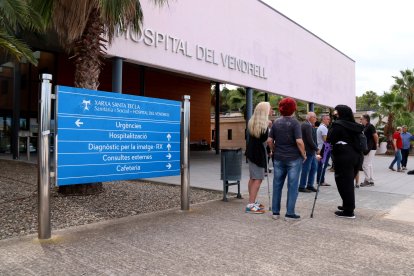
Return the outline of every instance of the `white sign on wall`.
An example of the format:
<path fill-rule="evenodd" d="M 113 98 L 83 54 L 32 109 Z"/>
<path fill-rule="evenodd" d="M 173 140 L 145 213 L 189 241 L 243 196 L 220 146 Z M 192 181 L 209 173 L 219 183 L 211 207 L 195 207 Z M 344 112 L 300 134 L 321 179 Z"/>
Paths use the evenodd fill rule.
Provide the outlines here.
<path fill-rule="evenodd" d="M 350 58 L 314 34 L 258 0 L 209 0 L 207 4 L 201 0 L 187 0 L 173 1 L 167 5 L 161 7 L 154 5 L 153 1 L 143 0 L 141 2 L 145 19 L 141 35 L 126 34 L 126 36 L 118 37 L 108 47 L 108 55 L 122 58 L 129 62 L 217 82 L 238 85 L 314 103 L 332 107 L 338 104 L 346 104 L 355 110 L 355 61 Z"/>
<path fill-rule="evenodd" d="M 139 36 L 129 31 L 123 36 L 128 40 L 128 39 L 136 43 L 142 43 L 147 46 L 162 49 L 166 52 L 181 55 L 184 57 L 211 64 L 217 66 L 221 66 L 230 70 L 235 70 L 245 74 L 264 79 L 267 79 L 265 68 L 262 66 L 226 53 L 197 44 L 194 45 L 183 39 L 164 33 L 158 32 L 150 28 L 145 28 Z"/>

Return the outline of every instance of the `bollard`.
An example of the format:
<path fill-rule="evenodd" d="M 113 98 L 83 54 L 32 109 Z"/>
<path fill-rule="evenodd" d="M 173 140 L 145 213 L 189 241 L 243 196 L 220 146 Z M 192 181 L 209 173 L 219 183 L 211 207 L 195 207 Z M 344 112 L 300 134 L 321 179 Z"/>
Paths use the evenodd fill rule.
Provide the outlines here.
<path fill-rule="evenodd" d="M 49 157 L 50 123 L 51 118 L 51 89 L 52 85 L 50 81 L 52 80 L 52 75 L 48 74 L 42 74 L 41 76 L 42 84 L 41 82 L 39 117 L 39 130 L 38 153 L 38 239 L 51 239 L 51 233 L 50 202 L 50 180 Z"/>
<path fill-rule="evenodd" d="M 184 97 L 182 114 L 181 127 L 181 210 L 189 210 L 190 177 L 189 167 L 189 147 L 190 117 L 190 96 L 186 95 Z"/>

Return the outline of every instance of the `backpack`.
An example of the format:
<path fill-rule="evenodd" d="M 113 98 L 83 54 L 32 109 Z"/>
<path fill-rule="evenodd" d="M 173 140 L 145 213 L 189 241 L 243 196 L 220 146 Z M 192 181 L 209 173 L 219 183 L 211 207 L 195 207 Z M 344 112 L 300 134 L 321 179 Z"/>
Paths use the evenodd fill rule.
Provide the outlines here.
<path fill-rule="evenodd" d="M 353 141 L 354 139 L 353 147 L 356 151 L 361 152 L 365 155 L 367 155 L 370 151 L 370 150 L 367 143 L 367 139 L 363 131 L 361 133 L 357 134 L 356 138 L 355 135 Z M 340 121 L 336 121 L 337 124 L 344 126 L 344 124 Z"/>
<path fill-rule="evenodd" d="M 367 155 L 370 151 L 370 150 L 367 143 L 367 139 L 364 133 L 365 132 L 360 132 L 362 133 L 358 134 L 359 144 L 359 150 L 365 155 Z"/>

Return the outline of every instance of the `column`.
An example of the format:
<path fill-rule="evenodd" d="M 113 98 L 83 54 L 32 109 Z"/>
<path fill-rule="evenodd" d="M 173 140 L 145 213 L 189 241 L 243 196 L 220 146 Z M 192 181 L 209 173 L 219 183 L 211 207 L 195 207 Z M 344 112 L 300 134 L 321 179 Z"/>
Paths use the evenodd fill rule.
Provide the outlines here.
<path fill-rule="evenodd" d="M 215 148 L 216 154 L 219 154 L 220 152 L 220 83 L 217 82 L 215 85 L 215 100 L 216 98 L 215 105 L 215 139 L 214 137 L 215 143 Z"/>
<path fill-rule="evenodd" d="M 246 149 L 247 147 L 247 143 L 249 142 L 248 127 L 248 122 L 252 116 L 253 112 L 253 89 L 249 87 L 247 87 L 246 90 Z"/>
<path fill-rule="evenodd" d="M 308 108 L 309 112 L 314 112 L 314 104 L 315 103 L 311 102 L 309 103 L 308 104 Z"/>
<path fill-rule="evenodd" d="M 112 90 L 113 92 L 122 93 L 122 73 L 123 61 L 122 59 L 118 57 L 114 57 L 112 60 Z"/>

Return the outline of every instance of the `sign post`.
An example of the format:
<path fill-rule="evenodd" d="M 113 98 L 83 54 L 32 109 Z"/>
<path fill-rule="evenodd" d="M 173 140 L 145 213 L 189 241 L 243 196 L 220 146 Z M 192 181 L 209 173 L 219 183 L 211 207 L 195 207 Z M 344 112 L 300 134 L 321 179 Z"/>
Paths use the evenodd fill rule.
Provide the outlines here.
<path fill-rule="evenodd" d="M 38 147 L 39 151 L 38 156 L 38 239 L 49 239 L 51 236 L 51 227 L 50 208 L 49 204 L 50 200 L 50 187 L 49 150 L 51 111 L 51 89 L 52 85 L 50 81 L 52 80 L 52 75 L 48 74 L 42 74 L 41 77 L 42 82 L 41 85 L 41 90 L 39 104 L 40 102 L 39 123 L 40 123 Z"/>
<path fill-rule="evenodd" d="M 189 192 L 190 186 L 189 163 L 189 142 L 190 96 L 184 96 L 183 102 L 99 91 L 63 86 L 56 86 L 55 129 L 55 168 L 54 177 L 56 181 L 56 186 L 123 180 L 169 176 L 181 174 L 181 204 L 182 210 L 189 210 Z M 51 237 L 49 198 L 50 181 L 49 146 L 51 131 L 51 75 L 42 74 L 42 82 L 40 103 L 39 156 L 39 239 L 47 239 Z"/>
<path fill-rule="evenodd" d="M 189 210 L 190 177 L 189 164 L 189 140 L 190 124 L 189 126 L 190 118 L 190 96 L 186 95 L 183 98 L 183 105 L 181 125 L 181 210 Z"/>

